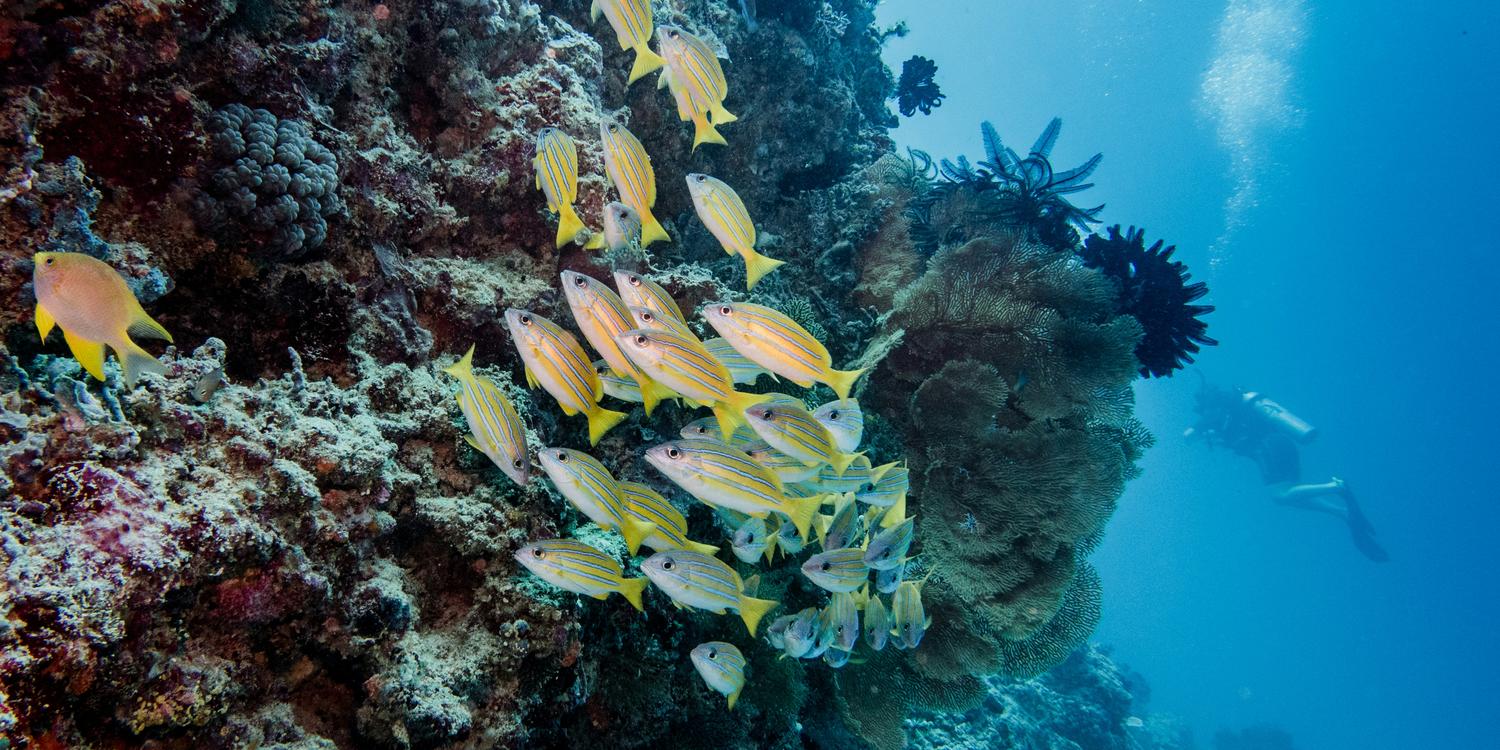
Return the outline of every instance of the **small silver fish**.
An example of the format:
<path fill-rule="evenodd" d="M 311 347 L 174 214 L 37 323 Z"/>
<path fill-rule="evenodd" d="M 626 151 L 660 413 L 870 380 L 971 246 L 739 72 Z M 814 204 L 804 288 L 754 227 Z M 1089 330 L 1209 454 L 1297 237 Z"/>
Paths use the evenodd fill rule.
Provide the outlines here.
<path fill-rule="evenodd" d="M 831 668 L 838 669 L 846 665 L 850 660 L 851 656 L 851 652 L 836 648 L 830 648 L 822 654 L 822 658 L 825 664 Z"/>
<path fill-rule="evenodd" d="M 694 648 L 691 653 L 691 660 L 700 675 L 712 689 L 727 697 L 729 710 L 733 709 L 746 680 L 745 675 L 746 659 L 737 647 L 725 642 L 714 641 L 702 644 Z"/>
<path fill-rule="evenodd" d="M 633 209 L 621 202 L 610 202 L 603 208 L 603 231 L 592 236 L 585 247 L 589 249 L 606 249 L 612 252 L 636 249 L 640 244 L 642 225 L 640 215 Z"/>
<path fill-rule="evenodd" d="M 848 547 L 823 552 L 808 558 L 801 569 L 806 577 L 821 588 L 831 592 L 851 592 L 860 588 L 867 579 L 870 570 L 863 561 L 863 550 L 858 547 Z"/>
<path fill-rule="evenodd" d="M 852 594 L 845 592 L 833 594 L 827 607 L 831 612 L 830 619 L 834 628 L 833 648 L 847 652 L 852 651 L 860 636 L 859 623 L 859 612 Z"/>
<path fill-rule="evenodd" d="M 877 591 L 881 593 L 890 594 L 894 593 L 904 578 L 906 563 L 904 562 L 896 567 L 876 571 L 875 581 Z"/>
<path fill-rule="evenodd" d="M 222 366 L 216 366 L 201 375 L 192 388 L 191 394 L 198 403 L 207 403 L 224 382 Z"/>
<path fill-rule="evenodd" d="M 774 648 L 780 650 L 784 649 L 785 645 L 785 634 L 789 626 L 795 619 L 795 615 L 783 615 L 776 618 L 768 628 L 766 632 L 766 638 L 768 643 Z"/>
<path fill-rule="evenodd" d="M 866 565 L 874 570 L 888 570 L 903 563 L 914 537 L 914 518 L 908 518 L 899 524 L 883 530 L 872 539 L 866 547 L 864 559 Z"/>
<path fill-rule="evenodd" d="M 671 550 L 656 553 L 641 564 L 642 572 L 676 603 L 721 614 L 732 610 L 740 615 L 752 637 L 764 615 L 780 604 L 776 601 L 753 598 L 745 592 L 745 583 L 733 569 L 718 559 L 702 553 L 685 550 Z"/>
<path fill-rule="evenodd" d="M 750 517 L 736 529 L 732 537 L 732 553 L 741 561 L 748 564 L 755 564 L 764 555 L 768 563 L 774 548 L 770 546 L 772 537 L 768 532 L 765 519 Z"/>
<path fill-rule="evenodd" d="M 783 631 L 783 651 L 789 658 L 804 658 L 813 649 L 818 638 L 820 618 L 820 612 L 817 608 L 809 607 L 798 612 Z"/>
<path fill-rule="evenodd" d="M 815 419 L 824 425 L 833 436 L 838 447 L 842 452 L 851 453 L 856 452 L 862 440 L 864 420 L 861 408 L 857 400 L 851 398 L 836 400 L 823 404 L 812 412 Z"/>
<path fill-rule="evenodd" d="M 789 556 L 798 554 L 805 548 L 805 542 L 798 534 L 795 526 L 783 520 L 776 533 L 775 545 L 783 554 Z"/>
<path fill-rule="evenodd" d="M 854 498 L 846 493 L 836 503 L 836 510 L 826 526 L 820 527 L 821 548 L 825 551 L 853 546 L 864 536 L 865 525 Z"/>
<path fill-rule="evenodd" d="M 921 598 L 921 588 L 925 581 L 903 581 L 896 589 L 892 602 L 891 612 L 893 625 L 892 632 L 894 642 L 899 648 L 914 649 L 919 645 L 927 629 L 931 627 L 932 621 L 925 613 Z"/>
<path fill-rule="evenodd" d="M 824 607 L 818 613 L 817 626 L 812 647 L 804 657 L 808 659 L 818 658 L 828 651 L 833 645 L 837 626 L 834 620 L 834 614 L 831 607 Z"/>
<path fill-rule="evenodd" d="M 867 645 L 874 651 L 881 651 L 885 646 L 890 635 L 891 626 L 887 609 L 878 595 L 871 595 L 864 608 L 864 634 Z"/>

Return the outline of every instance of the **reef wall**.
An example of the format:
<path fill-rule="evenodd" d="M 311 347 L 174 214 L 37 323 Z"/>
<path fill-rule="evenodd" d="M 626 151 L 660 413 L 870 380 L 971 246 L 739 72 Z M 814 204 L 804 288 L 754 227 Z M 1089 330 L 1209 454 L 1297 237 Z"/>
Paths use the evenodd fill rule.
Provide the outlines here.
<path fill-rule="evenodd" d="M 630 57 L 584 0 L 36 0 L 0 10 L 0 318 L 7 369 L 0 377 L 0 735 L 14 747 L 413 747 L 894 747 L 912 710 L 975 705 L 994 670 L 1030 675 L 1060 660 L 1092 630 L 1098 584 L 1083 562 L 1149 437 L 1129 417 L 1137 325 L 1113 307 L 1107 279 L 1068 261 L 1074 248 L 1021 222 L 951 233 L 931 258 L 910 235 L 909 205 L 932 188 L 918 165 L 890 153 L 892 82 L 869 0 L 657 1 L 656 23 L 679 23 L 723 47 L 736 122 L 723 130 L 730 146 L 692 149 L 692 133 L 649 79 L 626 86 Z M 526 392 L 500 313 L 513 306 L 568 320 L 555 280 L 567 268 L 604 278 L 613 267 L 651 272 L 689 311 L 708 299 L 740 296 L 740 270 L 695 218 L 682 175 L 703 170 L 735 186 L 756 220 L 763 252 L 789 262 L 753 294 L 822 334 L 836 361 L 877 367 L 861 388 L 873 457 L 909 461 L 934 628 L 920 652 L 883 655 L 837 674 L 756 651 L 745 696 L 733 713 L 693 675 L 685 650 L 740 626 L 652 604 L 644 619 L 622 602 L 581 602 L 522 577 L 510 555 L 528 539 L 571 532 L 582 522 L 544 481 L 520 491 L 462 441 L 462 421 L 438 369 L 475 343 L 475 360 L 521 407 L 535 445 L 587 446 L 585 430 Z M 179 345 L 166 351 L 169 374 L 132 388 L 91 382 L 56 341 L 43 345 L 32 322 L 31 255 L 42 250 L 85 252 L 114 265 Z M 637 256 L 559 249 L 530 164 L 536 130 L 560 126 L 580 142 L 579 216 L 595 227 L 606 192 L 596 131 L 601 117 L 614 117 L 640 136 L 654 162 L 661 194 L 656 213 L 674 240 Z M 675 431 L 685 412 L 668 407 L 615 429 L 595 451 L 622 478 L 648 478 L 639 450 Z M 762 584 L 794 600 L 806 585 L 785 571 Z M 256 148 L 275 153 L 275 165 L 250 166 Z"/>

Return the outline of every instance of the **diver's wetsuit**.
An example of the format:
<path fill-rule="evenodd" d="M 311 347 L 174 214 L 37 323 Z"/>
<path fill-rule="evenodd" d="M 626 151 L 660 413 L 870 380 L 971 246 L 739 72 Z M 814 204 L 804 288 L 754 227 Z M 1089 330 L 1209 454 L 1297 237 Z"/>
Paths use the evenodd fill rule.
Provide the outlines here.
<path fill-rule="evenodd" d="M 1388 561 L 1388 555 L 1375 539 L 1373 528 L 1345 483 L 1337 478 L 1328 483 L 1315 485 L 1301 484 L 1300 452 L 1296 441 L 1259 407 L 1256 400 L 1237 390 L 1215 388 L 1205 383 L 1198 396 L 1199 421 L 1189 434 L 1202 438 L 1211 445 L 1222 446 L 1237 454 L 1254 460 L 1260 469 L 1265 484 L 1278 487 L 1275 500 L 1282 504 L 1334 515 L 1348 524 L 1354 544 L 1366 557 L 1378 562 Z M 1308 428 L 1302 438 L 1309 441 L 1314 433 Z M 1337 501 L 1330 500 L 1328 496 L 1337 496 Z"/>

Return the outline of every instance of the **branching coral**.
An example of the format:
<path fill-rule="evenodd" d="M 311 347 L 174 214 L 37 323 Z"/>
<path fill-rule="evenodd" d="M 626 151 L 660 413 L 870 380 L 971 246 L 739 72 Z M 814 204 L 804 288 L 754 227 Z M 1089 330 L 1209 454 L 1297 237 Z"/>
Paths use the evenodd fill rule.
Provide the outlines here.
<path fill-rule="evenodd" d="M 912 117 L 919 110 L 925 115 L 931 114 L 932 110 L 940 106 L 945 96 L 933 78 L 938 69 L 935 62 L 928 58 L 919 55 L 915 55 L 904 62 L 897 86 L 898 108 L 902 115 Z"/>
<path fill-rule="evenodd" d="M 1079 252 L 1086 266 L 1098 269 L 1118 283 L 1118 308 L 1139 321 L 1145 333 L 1135 351 L 1143 378 L 1169 376 L 1192 361 L 1201 346 L 1213 346 L 1218 342 L 1206 334 L 1207 324 L 1198 317 L 1214 311 L 1214 306 L 1192 304 L 1209 292 L 1204 282 L 1187 283 L 1191 277 L 1184 263 L 1171 259 L 1176 246 L 1164 246 L 1160 239 L 1149 248 L 1144 245 L 1144 230 L 1132 227 L 1121 233 L 1119 224 L 1109 228 L 1107 236 L 1095 234 L 1088 237 Z"/>

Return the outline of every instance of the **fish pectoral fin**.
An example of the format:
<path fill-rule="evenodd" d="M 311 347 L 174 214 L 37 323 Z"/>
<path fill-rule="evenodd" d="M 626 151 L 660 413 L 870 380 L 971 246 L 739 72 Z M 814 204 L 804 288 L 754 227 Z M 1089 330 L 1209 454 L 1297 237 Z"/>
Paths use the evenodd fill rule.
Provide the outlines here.
<path fill-rule="evenodd" d="M 529 365 L 523 365 L 523 369 L 525 378 L 528 388 L 534 389 L 538 387 L 539 382 Z"/>
<path fill-rule="evenodd" d="M 35 308 L 35 318 L 38 331 L 43 342 L 44 342 L 56 324 L 55 320 L 49 312 L 45 309 L 41 303 L 38 303 Z"/>
<path fill-rule="evenodd" d="M 739 686 L 727 696 L 727 706 L 728 710 L 733 710 L 743 688 L 743 685 Z"/>
<path fill-rule="evenodd" d="M 75 335 L 64 329 L 65 339 L 73 356 L 86 371 L 95 378 L 101 381 L 105 380 L 104 369 L 104 346 L 102 342 L 89 341 Z"/>
<path fill-rule="evenodd" d="M 608 597 L 608 593 L 596 593 L 594 594 L 588 594 L 586 595 L 599 600 L 606 600 Z"/>
<path fill-rule="evenodd" d="M 484 450 L 476 439 L 471 435 L 464 435 L 464 440 L 477 451 L 484 452 Z"/>
<path fill-rule="evenodd" d="M 147 338 L 163 340 L 169 343 L 174 343 L 171 335 L 163 326 L 153 319 L 143 310 L 137 310 L 136 315 L 128 327 L 127 332 L 132 339 L 139 338 Z"/>

